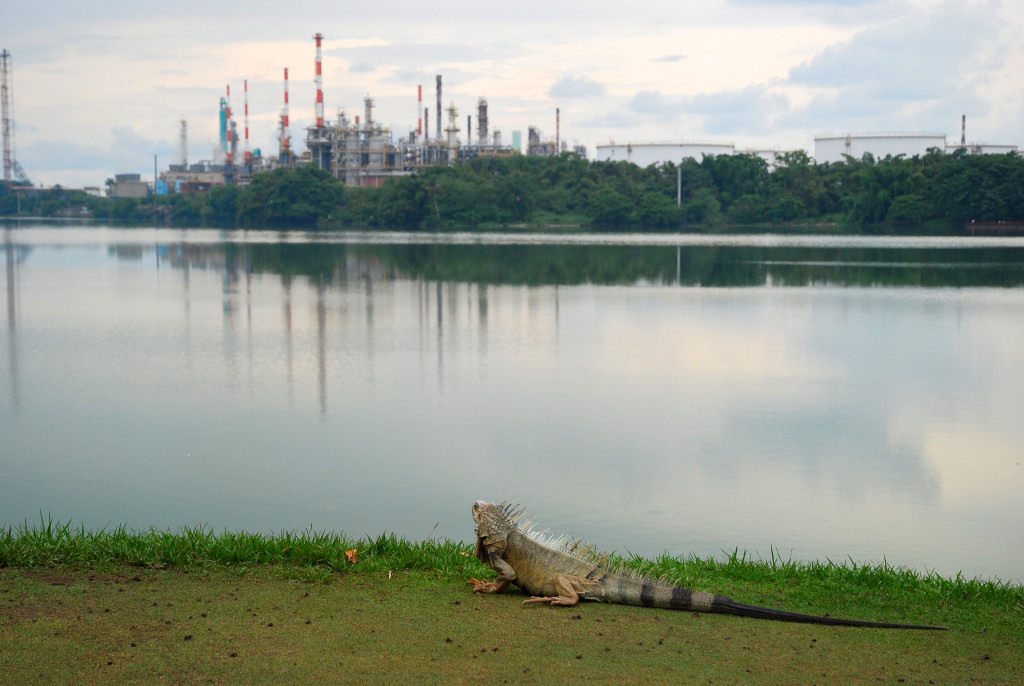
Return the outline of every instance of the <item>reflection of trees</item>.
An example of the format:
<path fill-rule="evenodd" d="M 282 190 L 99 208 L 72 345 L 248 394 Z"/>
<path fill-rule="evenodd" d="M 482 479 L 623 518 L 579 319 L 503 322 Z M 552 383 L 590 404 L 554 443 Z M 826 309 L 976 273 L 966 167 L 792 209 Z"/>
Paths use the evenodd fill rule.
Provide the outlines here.
<path fill-rule="evenodd" d="M 645 283 L 719 287 L 828 284 L 841 286 L 1012 287 L 1024 285 L 1024 248 L 928 249 L 726 246 L 494 245 L 393 244 L 280 244 L 175 245 L 161 248 L 162 262 L 173 267 L 225 270 L 241 269 L 290 277 L 303 276 L 319 282 L 405 278 L 489 284 L 553 285 Z M 136 251 L 114 251 L 126 259 L 139 259 Z"/>

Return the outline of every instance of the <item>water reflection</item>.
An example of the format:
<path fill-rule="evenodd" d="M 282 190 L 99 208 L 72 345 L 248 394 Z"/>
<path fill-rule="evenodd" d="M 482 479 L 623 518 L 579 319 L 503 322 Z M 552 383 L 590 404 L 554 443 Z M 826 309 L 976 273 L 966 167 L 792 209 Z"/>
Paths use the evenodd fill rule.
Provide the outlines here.
<path fill-rule="evenodd" d="M 197 521 L 242 529 L 341 528 L 354 535 L 388 530 L 421 539 L 437 520 L 440 536 L 468 538 L 467 502 L 516 496 L 547 526 L 643 554 L 779 549 L 798 558 L 878 560 L 1014 578 L 1024 565 L 1020 546 L 1009 546 L 1021 517 L 1024 364 L 1018 350 L 1024 331 L 1020 249 L 725 245 L 423 245 L 167 242 L 21 247 L 16 230 L 4 237 L 7 314 L 5 393 L 1 402 L 0 523 L 31 519 L 41 510 L 91 525 L 177 526 Z"/>
<path fill-rule="evenodd" d="M 9 389 L 12 406 L 16 411 L 20 406 L 20 383 L 19 379 L 17 339 L 15 332 L 17 321 L 17 271 L 18 265 L 25 257 L 27 249 L 15 247 L 12 236 L 13 230 L 7 227 L 4 231 L 5 272 L 5 284 L 7 323 L 7 339 L 9 375 Z"/>
<path fill-rule="evenodd" d="M 591 245 L 301 244 L 230 244 L 224 245 L 167 245 L 147 250 L 165 251 L 170 267 L 207 269 L 221 267 L 232 273 L 240 269 L 250 272 L 305 276 L 334 283 L 362 277 L 370 289 L 375 280 L 416 277 L 433 281 L 534 285 L 613 284 L 673 284 L 685 286 L 724 287 L 833 285 L 838 286 L 933 287 L 1016 287 L 1024 285 L 1024 247 L 955 247 L 882 248 L 814 247 L 739 245 L 646 246 L 642 245 Z M 119 259 L 138 260 L 147 248 L 135 244 L 113 248 Z"/>

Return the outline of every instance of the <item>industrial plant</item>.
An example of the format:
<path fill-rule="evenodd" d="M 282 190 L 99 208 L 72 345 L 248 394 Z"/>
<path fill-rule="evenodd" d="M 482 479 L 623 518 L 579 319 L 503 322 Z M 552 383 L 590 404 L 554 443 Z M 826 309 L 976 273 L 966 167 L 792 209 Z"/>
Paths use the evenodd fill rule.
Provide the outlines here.
<path fill-rule="evenodd" d="M 296 155 L 292 143 L 288 78 L 288 68 L 283 69 L 283 106 L 278 120 L 277 155 L 266 156 L 259 150 L 249 150 L 248 83 L 243 84 L 244 111 L 241 137 L 231 106 L 229 85 L 220 101 L 219 116 L 220 139 L 217 159 L 190 164 L 187 159 L 187 122 L 181 121 L 181 164 L 171 164 L 156 183 L 156 193 L 205 191 L 216 184 L 247 184 L 255 173 L 310 163 L 331 173 L 348 185 L 377 187 L 390 178 L 412 174 L 424 166 L 449 164 L 481 157 L 506 157 L 521 153 L 521 132 L 513 131 L 511 144 L 504 143 L 500 129 L 491 127 L 487 100 L 481 96 L 476 102 L 475 115 L 467 114 L 463 130 L 456 104 L 443 105 L 443 76 L 435 76 L 436 107 L 433 116 L 434 132 L 431 136 L 431 110 L 423 102 L 423 85 L 417 87 L 418 118 L 416 128 L 398 138 L 374 118 L 374 100 L 368 93 L 364 99 L 362 113 L 351 113 L 339 108 L 333 121 L 325 117 L 322 75 L 322 33 L 314 34 L 316 48 L 315 69 L 316 100 L 314 124 L 305 130 L 305 153 Z M 560 138 L 560 111 L 556 109 L 556 136 L 554 141 L 545 140 L 539 128 L 531 126 L 528 131 L 527 155 L 550 156 L 570 149 Z M 585 157 L 585 147 L 573 146 L 572 151 Z"/>
<path fill-rule="evenodd" d="M 256 173 L 312 163 L 351 186 L 377 187 L 390 178 L 413 174 L 425 166 L 446 165 L 481 157 L 552 156 L 568 152 L 586 158 L 585 146 L 569 146 L 561 137 L 560 109 L 555 108 L 555 139 L 547 138 L 536 125 L 528 127 L 525 151 L 521 131 L 512 131 L 510 144 L 505 142 L 499 129 L 491 126 L 487 99 L 478 97 L 473 111 L 465 116 L 464 129 L 455 103 L 443 104 L 442 74 L 435 75 L 435 105 L 432 123 L 430 107 L 424 105 L 422 85 L 417 86 L 417 120 L 415 128 L 398 137 L 374 118 L 374 98 L 366 94 L 361 114 L 338 109 L 333 121 L 325 117 L 322 72 L 322 33 L 315 33 L 315 123 L 305 129 L 305 151 L 297 155 L 292 144 L 288 67 L 283 68 L 282 108 L 278 118 L 276 155 L 250 148 L 248 82 L 243 80 L 243 103 L 241 128 L 232 109 L 230 84 L 226 88 L 218 107 L 219 140 L 213 160 L 188 161 L 188 122 L 180 120 L 180 162 L 158 176 L 155 163 L 152 185 L 138 173 L 118 174 L 108 184 L 108 196 L 137 197 L 154 194 L 207 192 L 215 186 L 248 184 Z M 814 139 L 814 159 L 818 164 L 840 162 L 848 156 L 857 159 L 868 153 L 879 159 L 892 155 L 922 155 L 933 149 L 949 152 L 962 150 L 969 154 L 1017 153 L 1017 146 L 966 142 L 966 116 L 963 117 L 960 143 L 948 143 L 945 134 L 894 133 L 817 135 Z M 788 150 L 772 148 L 737 148 L 732 142 L 636 142 L 596 145 L 596 161 L 627 161 L 642 167 L 706 156 L 743 154 L 760 156 L 773 168 Z M 0 55 L 4 182 L 28 186 L 31 182 L 15 156 L 10 54 L 5 48 Z"/>
<path fill-rule="evenodd" d="M 961 137 L 959 143 L 949 143 L 945 134 L 935 133 L 846 133 L 815 136 L 814 141 L 814 159 L 817 164 L 842 162 L 848 156 L 858 160 L 868 153 L 878 160 L 890 156 L 923 156 L 933 149 L 948 153 L 961 150 L 968 154 L 1002 154 L 1019 152 L 1016 145 L 980 143 L 968 143 L 966 136 L 966 114 L 961 117 Z M 738 149 L 732 142 L 632 142 L 619 144 L 612 143 L 596 146 L 596 160 L 601 161 L 628 161 L 643 167 L 689 158 L 700 159 L 704 156 L 746 154 L 761 157 L 772 167 L 778 163 L 780 155 L 790 151 L 773 148 L 756 148 Z"/>
<path fill-rule="evenodd" d="M 903 155 L 909 157 L 916 155 L 924 155 L 933 149 L 949 153 L 961 150 L 968 154 L 1001 154 L 1018 152 L 1018 146 L 983 143 L 968 143 L 966 137 L 966 114 L 962 118 L 962 131 L 959 143 L 949 143 L 945 134 L 934 133 L 842 134 L 816 136 L 814 140 L 815 147 L 814 158 L 817 163 L 836 162 L 842 161 L 848 156 L 859 159 L 868 153 L 877 159 L 881 159 L 887 156 Z"/>
<path fill-rule="evenodd" d="M 293 153 L 289 114 L 288 68 L 283 71 L 283 107 L 279 119 L 277 156 L 264 157 L 259 150 L 249 152 L 248 89 L 245 83 L 243 158 L 238 165 L 238 134 L 230 103 L 230 87 L 220 102 L 220 148 L 223 160 L 189 165 L 186 160 L 187 122 L 181 121 L 182 165 L 172 165 L 157 183 L 157 192 L 202 191 L 219 184 L 248 183 L 254 172 L 311 163 L 353 186 L 377 187 L 390 178 L 412 174 L 426 165 L 445 165 L 481 157 L 504 157 L 523 153 L 521 132 L 513 131 L 511 145 L 503 143 L 500 130 L 490 127 L 487 99 L 480 97 L 476 104 L 476 131 L 473 137 L 473 115 L 466 115 L 463 143 L 458 110 L 454 103 L 443 106 L 442 74 L 435 77 L 434 134 L 431 138 L 430 108 L 423 105 L 423 85 L 417 86 L 417 127 L 396 140 L 391 130 L 374 121 L 374 99 L 367 93 L 361 116 L 339 109 L 333 122 L 325 118 L 322 75 L 322 33 L 313 35 L 316 44 L 315 71 L 316 96 L 315 124 L 306 129 L 306 151 L 301 156 Z M 1017 152 L 1017 146 L 978 144 L 947 145 L 945 134 L 845 134 L 815 137 L 815 162 L 840 162 L 846 154 L 858 159 L 868 152 L 876 157 L 924 154 L 933 147 L 947 152 L 961 147 L 971 153 Z M 774 148 L 737 149 L 732 142 L 614 142 L 596 147 L 596 161 L 627 161 L 642 167 L 710 155 L 750 154 L 763 158 L 772 168 L 778 164 L 781 155 L 792 151 Z M 560 108 L 555 110 L 555 140 L 546 139 L 538 127 L 529 126 L 525 154 L 531 156 L 554 156 L 571 150 L 561 138 Z M 571 152 L 586 158 L 586 147 L 573 145 Z"/>

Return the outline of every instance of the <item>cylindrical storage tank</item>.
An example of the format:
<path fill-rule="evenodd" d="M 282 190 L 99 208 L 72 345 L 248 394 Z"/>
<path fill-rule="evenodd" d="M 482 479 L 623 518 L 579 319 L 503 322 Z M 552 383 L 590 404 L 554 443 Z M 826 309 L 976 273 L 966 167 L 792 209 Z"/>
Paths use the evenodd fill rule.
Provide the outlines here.
<path fill-rule="evenodd" d="M 946 146 L 946 134 L 884 133 L 882 134 L 841 134 L 816 136 L 814 156 L 817 164 L 841 162 L 846 154 L 855 159 L 860 159 L 869 152 L 877 161 L 888 156 L 905 156 L 924 155 L 933 147 L 943 151 Z"/>
<path fill-rule="evenodd" d="M 786 154 L 793 152 L 793 150 L 773 149 L 763 148 L 751 148 L 737 151 L 737 154 L 746 154 L 756 156 L 762 159 L 772 168 L 778 165 L 781 157 Z"/>
<path fill-rule="evenodd" d="M 734 154 L 734 145 L 729 143 L 669 142 L 667 143 L 632 143 L 600 145 L 596 146 L 596 161 L 627 161 L 642 167 L 669 162 L 677 164 L 685 158 L 692 158 L 699 161 L 705 156 L 730 155 Z"/>
<path fill-rule="evenodd" d="M 960 149 L 964 150 L 970 154 L 1005 154 L 1018 152 L 1017 145 L 1008 145 L 981 143 L 969 143 L 967 144 L 955 144 L 947 146 L 946 151 L 949 155 Z"/>

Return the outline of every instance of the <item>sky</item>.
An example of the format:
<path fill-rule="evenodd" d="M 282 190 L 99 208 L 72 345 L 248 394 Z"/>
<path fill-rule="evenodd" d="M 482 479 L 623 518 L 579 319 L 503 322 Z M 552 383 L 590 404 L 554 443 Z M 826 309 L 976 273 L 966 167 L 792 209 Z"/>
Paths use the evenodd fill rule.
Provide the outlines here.
<path fill-rule="evenodd" d="M 324 114 L 333 121 L 339 110 L 362 117 L 366 95 L 375 99 L 374 119 L 400 138 L 417 126 L 417 85 L 423 85 L 432 138 L 435 127 L 435 74 L 443 75 L 443 106 L 456 105 L 462 130 L 481 97 L 489 102 L 490 130 L 501 129 L 504 144 L 532 125 L 554 140 L 558 107 L 561 140 L 585 146 L 593 159 L 596 144 L 663 141 L 722 142 L 745 148 L 803 149 L 812 154 L 816 134 L 899 132 L 939 133 L 959 142 L 962 114 L 967 116 L 967 141 L 1024 146 L 1024 3 L 1014 0 L 705 0 L 698 2 L 567 0 L 557 3 L 523 0 L 514 3 L 444 2 L 337 3 L 179 0 L 163 3 L 111 0 L 82 3 L 53 0 L 0 0 L 0 46 L 11 53 L 15 155 L 35 185 L 100 186 L 117 172 L 152 177 L 154 154 L 160 171 L 180 161 L 180 120 L 188 121 L 188 161 L 212 159 L 217 146 L 219 101 L 230 84 L 232 109 L 242 132 L 243 82 L 248 81 L 250 147 L 277 154 L 277 121 L 283 105 L 283 68 L 288 67 L 293 148 L 304 150 L 305 129 L 315 121 L 315 33 L 323 33 Z"/>

